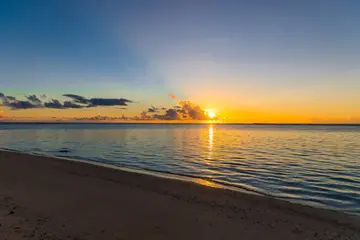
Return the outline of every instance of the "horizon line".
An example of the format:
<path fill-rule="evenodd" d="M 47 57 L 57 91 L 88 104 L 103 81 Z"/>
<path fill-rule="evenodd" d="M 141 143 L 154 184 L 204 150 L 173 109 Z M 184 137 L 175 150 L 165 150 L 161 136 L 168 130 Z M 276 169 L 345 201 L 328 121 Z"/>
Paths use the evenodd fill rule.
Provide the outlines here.
<path fill-rule="evenodd" d="M 250 123 L 242 122 L 227 122 L 205 121 L 178 121 L 174 120 L 152 121 L 147 120 L 143 121 L 142 120 L 134 121 L 0 121 L 0 125 L 9 124 L 192 124 L 207 125 L 211 124 L 220 125 L 317 125 L 340 126 L 360 126 L 360 123 L 308 123 L 304 122 L 294 123 L 288 122 L 290 123 L 279 123 L 273 122 L 269 123 L 263 122 L 248 122 Z"/>

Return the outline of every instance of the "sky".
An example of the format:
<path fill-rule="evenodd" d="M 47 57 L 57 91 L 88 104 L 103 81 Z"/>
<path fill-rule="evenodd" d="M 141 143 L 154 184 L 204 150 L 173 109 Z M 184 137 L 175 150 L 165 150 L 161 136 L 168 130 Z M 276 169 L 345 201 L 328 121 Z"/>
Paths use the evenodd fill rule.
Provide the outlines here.
<path fill-rule="evenodd" d="M 89 119 L 96 120 L 95 116 L 118 120 L 121 116 L 161 120 L 209 120 L 209 112 L 215 113 L 217 119 L 230 122 L 267 122 L 360 123 L 360 24 L 360 1 L 307 0 L 301 1 L 276 0 L 268 1 L 162 0 L 101 1 L 87 0 L 37 1 L 4 0 L 0 2 L 0 105 L 0 119 L 8 121 Z"/>

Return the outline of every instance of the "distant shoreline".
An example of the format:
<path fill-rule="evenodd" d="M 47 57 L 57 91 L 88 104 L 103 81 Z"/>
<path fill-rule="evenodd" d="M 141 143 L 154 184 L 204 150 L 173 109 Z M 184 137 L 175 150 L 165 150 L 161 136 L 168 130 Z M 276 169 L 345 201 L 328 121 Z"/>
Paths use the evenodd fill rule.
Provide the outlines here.
<path fill-rule="evenodd" d="M 175 121 L 112 121 L 55 121 L 0 121 L 0 125 L 19 124 L 110 124 L 108 125 L 115 124 L 160 124 L 187 125 L 185 124 L 192 125 L 207 125 L 211 124 L 218 125 L 257 125 L 262 126 L 260 125 L 268 126 L 266 125 L 273 126 L 360 126 L 360 123 L 242 123 L 220 122 L 197 122 Z"/>
<path fill-rule="evenodd" d="M 121 237 L 128 239 L 144 239 L 151 235 L 153 239 L 227 239 L 231 238 L 254 239 L 289 239 L 314 239 L 338 236 L 345 238 L 360 238 L 360 218 L 329 210 L 319 209 L 272 198 L 228 190 L 202 186 L 198 184 L 108 168 L 85 163 L 19 153 L 0 151 L 0 211 L 4 217 L 0 218 L 1 225 L 0 238 L 11 236 L 15 239 L 31 233 L 36 239 L 45 234 L 61 239 L 69 236 L 90 239 L 117 239 Z"/>

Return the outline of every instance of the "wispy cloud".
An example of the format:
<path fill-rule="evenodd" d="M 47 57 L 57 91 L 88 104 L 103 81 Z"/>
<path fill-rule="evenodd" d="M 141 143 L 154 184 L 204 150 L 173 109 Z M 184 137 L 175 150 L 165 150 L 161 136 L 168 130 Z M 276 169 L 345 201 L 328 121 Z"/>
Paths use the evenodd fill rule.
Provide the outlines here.
<path fill-rule="evenodd" d="M 173 99 L 177 99 L 176 95 L 172 94 L 174 93 L 169 93 L 169 97 L 171 97 Z"/>

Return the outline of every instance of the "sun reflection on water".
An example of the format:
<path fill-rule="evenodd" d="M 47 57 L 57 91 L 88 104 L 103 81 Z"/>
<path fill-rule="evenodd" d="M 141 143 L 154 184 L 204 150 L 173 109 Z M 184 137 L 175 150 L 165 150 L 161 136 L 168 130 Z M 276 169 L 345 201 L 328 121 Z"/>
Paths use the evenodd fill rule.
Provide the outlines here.
<path fill-rule="evenodd" d="M 195 183 L 205 186 L 210 187 L 219 188 L 219 185 L 210 181 L 202 179 L 198 179 L 194 180 Z"/>
<path fill-rule="evenodd" d="M 212 160 L 213 152 L 213 146 L 214 130 L 213 125 L 209 125 L 208 134 L 208 159 L 211 160 Z"/>

